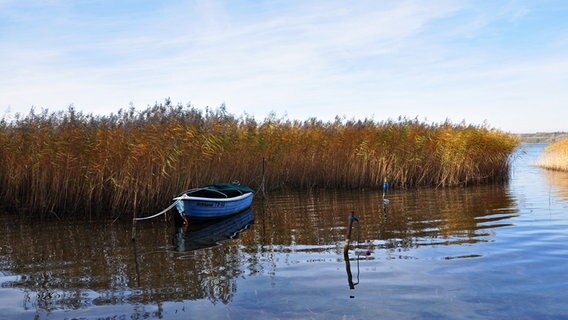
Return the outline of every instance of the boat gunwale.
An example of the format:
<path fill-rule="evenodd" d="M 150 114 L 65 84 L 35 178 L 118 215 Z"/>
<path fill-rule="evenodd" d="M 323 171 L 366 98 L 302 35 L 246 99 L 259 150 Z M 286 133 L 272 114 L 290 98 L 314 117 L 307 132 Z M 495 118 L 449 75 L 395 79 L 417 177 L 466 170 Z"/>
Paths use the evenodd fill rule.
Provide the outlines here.
<path fill-rule="evenodd" d="M 201 197 L 189 196 L 186 194 L 173 198 L 173 200 L 190 200 L 199 201 L 220 202 L 227 202 L 238 201 L 246 198 L 254 194 L 253 192 L 248 192 L 241 195 L 233 197 L 227 198 L 217 198 Z"/>

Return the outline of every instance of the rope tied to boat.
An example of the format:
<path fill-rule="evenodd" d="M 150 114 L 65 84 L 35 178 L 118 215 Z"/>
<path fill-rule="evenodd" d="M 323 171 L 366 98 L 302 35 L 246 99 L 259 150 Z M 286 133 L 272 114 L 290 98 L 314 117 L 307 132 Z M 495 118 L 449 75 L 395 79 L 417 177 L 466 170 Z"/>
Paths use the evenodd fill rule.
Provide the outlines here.
<path fill-rule="evenodd" d="M 151 216 L 144 217 L 140 218 L 135 218 L 134 220 L 138 221 L 151 219 L 159 216 L 164 214 L 175 206 L 180 200 L 178 200 L 174 202 L 168 207 L 162 211 Z"/>

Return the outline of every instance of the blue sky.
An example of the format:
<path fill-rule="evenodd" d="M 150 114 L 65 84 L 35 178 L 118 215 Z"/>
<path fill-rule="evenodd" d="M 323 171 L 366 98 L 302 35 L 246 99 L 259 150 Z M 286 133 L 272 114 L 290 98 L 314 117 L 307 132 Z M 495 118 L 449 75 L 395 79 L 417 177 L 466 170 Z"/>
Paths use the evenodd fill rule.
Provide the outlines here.
<path fill-rule="evenodd" d="M 568 1 L 495 1 L 491 0 L 381 1 L 215 1 L 6 0 L 0 1 L 0 116 L 11 118 L 17 113 L 27 113 L 32 106 L 53 111 L 65 109 L 70 105 L 87 113 L 108 114 L 133 105 L 140 109 L 169 97 L 173 102 L 190 103 L 198 108 L 215 107 L 225 103 L 229 112 L 238 115 L 246 113 L 261 120 L 274 111 L 277 116 L 303 120 L 312 117 L 330 121 L 336 116 L 351 118 L 396 119 L 401 116 L 433 122 L 452 121 L 489 125 L 509 132 L 568 131 Z"/>

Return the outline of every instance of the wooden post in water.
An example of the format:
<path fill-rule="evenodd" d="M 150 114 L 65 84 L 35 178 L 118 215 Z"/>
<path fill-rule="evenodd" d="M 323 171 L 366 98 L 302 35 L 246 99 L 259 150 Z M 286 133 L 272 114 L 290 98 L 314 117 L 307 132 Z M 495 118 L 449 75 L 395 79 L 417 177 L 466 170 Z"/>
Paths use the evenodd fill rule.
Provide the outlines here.
<path fill-rule="evenodd" d="M 261 188 L 263 195 L 264 198 L 266 194 L 265 193 L 265 157 L 263 157 L 262 162 L 262 177 Z"/>
<path fill-rule="evenodd" d="M 136 220 L 137 202 L 137 191 L 136 189 L 134 196 L 133 212 L 132 225 L 132 241 L 135 241 L 136 235 Z"/>
<path fill-rule="evenodd" d="M 348 260 L 348 253 L 351 240 L 352 226 L 354 221 L 358 221 L 358 220 L 355 216 L 353 211 L 352 211 L 348 219 L 348 224 L 346 236 L 345 240 L 344 251 L 344 255 Z"/>

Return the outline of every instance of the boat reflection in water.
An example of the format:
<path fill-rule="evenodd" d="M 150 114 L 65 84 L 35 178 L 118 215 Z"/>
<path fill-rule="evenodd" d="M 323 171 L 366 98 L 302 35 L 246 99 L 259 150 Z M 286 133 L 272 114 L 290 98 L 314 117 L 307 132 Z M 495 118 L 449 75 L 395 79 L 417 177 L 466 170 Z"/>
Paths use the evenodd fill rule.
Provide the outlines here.
<path fill-rule="evenodd" d="M 174 237 L 174 246 L 177 251 L 190 251 L 212 247 L 218 245 L 220 242 L 238 237 L 239 233 L 248 228 L 254 221 L 253 209 L 249 208 L 241 212 L 226 218 L 218 220 L 204 221 L 190 221 L 189 225 L 176 225 L 176 233 Z"/>

